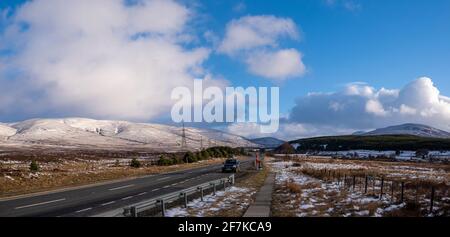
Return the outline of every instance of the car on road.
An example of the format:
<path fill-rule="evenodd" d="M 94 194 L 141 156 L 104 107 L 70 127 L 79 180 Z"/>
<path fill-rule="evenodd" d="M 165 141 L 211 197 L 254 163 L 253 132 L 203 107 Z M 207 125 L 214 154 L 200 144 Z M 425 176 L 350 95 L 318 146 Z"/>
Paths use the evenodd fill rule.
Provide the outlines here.
<path fill-rule="evenodd" d="M 232 158 L 234 159 L 227 159 L 223 164 L 222 171 L 223 173 L 230 172 L 236 173 L 240 171 L 240 161 L 236 159 Z"/>

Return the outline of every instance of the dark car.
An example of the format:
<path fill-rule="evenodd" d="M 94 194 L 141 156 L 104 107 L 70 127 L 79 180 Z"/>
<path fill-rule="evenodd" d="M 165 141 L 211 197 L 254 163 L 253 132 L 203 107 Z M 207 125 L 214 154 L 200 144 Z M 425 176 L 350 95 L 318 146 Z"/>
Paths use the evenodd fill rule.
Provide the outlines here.
<path fill-rule="evenodd" d="M 240 162 L 236 159 L 228 159 L 223 163 L 222 172 L 230 172 L 237 173 L 240 169 Z"/>

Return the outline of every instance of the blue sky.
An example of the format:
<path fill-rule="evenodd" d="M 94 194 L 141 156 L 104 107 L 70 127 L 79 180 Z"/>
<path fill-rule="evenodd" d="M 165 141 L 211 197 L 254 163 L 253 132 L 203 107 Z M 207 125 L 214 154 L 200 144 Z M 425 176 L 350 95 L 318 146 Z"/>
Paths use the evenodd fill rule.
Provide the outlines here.
<path fill-rule="evenodd" d="M 412 122 L 423 122 L 446 129 L 449 123 L 443 123 L 448 117 L 447 98 L 450 94 L 449 76 L 450 72 L 450 1 L 444 0 L 427 1 L 423 0 L 325 0 L 269 1 L 246 0 L 242 1 L 218 0 L 214 1 L 178 1 L 174 3 L 186 9 L 192 14 L 188 16 L 179 13 L 180 17 L 173 20 L 175 25 L 181 18 L 185 26 L 173 26 L 195 39 L 180 43 L 179 37 L 174 44 L 188 50 L 204 48 L 209 51 L 209 55 L 196 58 L 202 70 L 235 86 L 280 86 L 280 111 L 285 116 L 299 118 L 293 112 L 305 107 L 305 101 L 316 101 L 317 97 L 309 98 L 308 93 L 315 92 L 333 94 L 328 98 L 321 98 L 329 104 L 339 101 L 342 106 L 346 104 L 347 97 L 341 96 L 351 83 L 358 82 L 361 90 L 366 85 L 374 88 L 374 94 L 364 98 L 365 113 L 373 112 L 367 104 L 376 100 L 376 105 L 381 104 L 381 110 L 374 114 L 380 116 L 388 114 L 390 116 L 366 118 L 373 121 L 357 127 L 344 123 L 340 124 L 328 123 L 316 124 L 298 119 L 289 121 L 288 125 L 299 126 L 304 130 L 317 131 L 330 127 L 337 127 L 342 130 L 333 130 L 328 133 L 347 132 L 351 130 L 372 128 L 406 121 L 404 116 L 391 115 L 403 108 L 411 108 L 416 116 L 412 116 Z M 18 92 L 10 95 L 25 100 L 23 107 L 36 97 L 43 100 L 33 109 L 19 109 L 0 103 L 0 121 L 10 121 L 35 117 L 70 116 L 89 116 L 99 118 L 123 118 L 115 113 L 105 109 L 104 113 L 86 108 L 86 101 L 90 101 L 94 95 L 55 102 L 55 97 L 61 98 L 61 88 L 56 92 L 47 88 L 39 89 L 33 83 L 31 91 L 23 92 L 32 99 L 26 98 Z M 278 21 L 282 19 L 294 22 L 300 37 L 274 35 L 275 46 L 254 47 L 253 51 L 226 52 L 220 50 L 220 46 L 226 39 L 230 23 L 244 18 L 271 16 Z M 275 52 L 290 48 L 302 55 L 301 61 L 306 68 L 302 73 L 281 78 L 275 78 L 250 71 L 248 61 L 255 52 Z M 0 62 L 6 64 L 10 56 L 5 53 L 14 50 L 27 55 L 26 62 L 31 62 L 26 53 L 32 46 L 26 42 L 17 49 L 11 41 L 15 39 L 30 37 L 32 43 L 40 31 L 8 38 L 5 30 L 14 25 L 14 17 L 25 1 L 0 1 L 0 8 L 3 14 L 0 25 L 0 40 L 5 46 L 1 46 Z M 384 99 L 375 94 L 381 88 L 393 89 L 401 92 L 410 83 L 412 87 L 425 86 L 424 91 L 432 91 L 436 87 L 441 93 L 429 95 L 438 98 L 445 96 L 444 101 L 439 101 L 431 116 L 425 116 L 424 105 L 401 103 L 396 98 Z M 17 77 L 6 78 L 12 71 L 23 70 L 23 55 L 12 55 L 14 62 L 0 76 L 0 81 L 9 92 L 18 88 L 10 82 L 15 80 L 27 85 L 35 74 L 27 74 L 25 79 Z M 45 4 L 35 3 L 36 7 L 29 10 L 22 17 L 30 19 L 25 15 L 36 16 L 48 10 Z M 136 120 L 159 121 L 165 116 L 163 112 L 144 116 L 136 111 Z M 43 79 L 37 85 L 48 84 L 48 87 L 61 84 Z M 162 105 L 149 104 L 146 109 L 158 106 L 158 111 L 165 111 Z M 433 84 L 424 81 L 416 82 L 419 77 L 428 77 Z M 40 25 L 40 29 L 50 29 L 62 35 L 51 26 Z M 300 132 L 293 137 L 317 134 Z M 171 38 L 173 33 L 157 32 Z M 216 42 L 204 36 L 207 31 Z M 57 11 L 73 11 L 63 7 Z M 52 44 L 56 49 L 65 45 Z M 93 3 L 93 9 L 102 5 Z M 305 109 L 304 113 L 316 113 Z M 254 136 L 250 129 L 247 135 Z M 173 57 L 180 58 L 181 54 Z"/>
<path fill-rule="evenodd" d="M 450 1 L 395 0 L 357 1 L 361 6 L 360 10 L 350 11 L 339 5 L 329 6 L 323 1 L 305 0 L 307 1 L 292 1 L 282 4 L 278 1 L 245 1 L 246 9 L 238 14 L 232 11 L 219 11 L 211 13 L 214 27 L 219 31 L 223 31 L 223 25 L 231 19 L 243 15 L 250 15 L 273 14 L 279 16 L 292 18 L 298 24 L 302 31 L 302 40 L 290 45 L 301 50 L 305 56 L 304 60 L 309 72 L 302 78 L 287 81 L 281 84 L 283 112 L 289 110 L 293 105 L 295 97 L 314 91 L 321 92 L 330 92 L 338 90 L 344 85 L 351 82 L 366 82 L 374 87 L 399 88 L 420 76 L 430 76 L 444 95 L 450 95 L 450 85 L 449 81 L 450 69 Z M 237 65 L 231 60 L 219 56 L 216 62 L 211 62 L 215 67 L 225 69 L 222 73 L 236 84 L 250 85 L 261 79 L 247 75 L 245 67 Z M 232 9 L 236 3 L 232 1 L 210 1 L 206 9 Z"/>

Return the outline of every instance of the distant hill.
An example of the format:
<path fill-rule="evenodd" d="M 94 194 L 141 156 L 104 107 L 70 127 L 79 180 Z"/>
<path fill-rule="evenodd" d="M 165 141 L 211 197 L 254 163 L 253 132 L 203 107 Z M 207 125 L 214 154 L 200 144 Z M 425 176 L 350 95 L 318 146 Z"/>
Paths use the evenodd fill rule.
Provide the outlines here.
<path fill-rule="evenodd" d="M 65 118 L 61 119 L 34 119 L 13 123 L 0 123 L 0 147 L 8 147 L 8 149 L 19 150 L 28 147 L 32 147 L 46 149 L 50 148 L 93 149 L 138 150 L 167 152 L 184 150 L 181 146 L 182 136 L 182 128 L 178 127 L 158 124 L 142 123 L 137 123 L 122 121 L 96 120 L 83 118 Z M 240 136 L 217 130 L 186 127 L 185 130 L 187 149 L 194 150 L 211 146 L 252 147 L 257 145 Z"/>
<path fill-rule="evenodd" d="M 384 135 L 410 135 L 423 137 L 442 138 L 450 138 L 450 133 L 430 126 L 419 124 L 415 124 L 409 123 L 407 124 L 398 125 L 394 126 L 390 126 L 385 128 L 376 129 L 376 130 L 364 133 L 362 132 L 354 133 L 353 135 L 365 136 Z"/>
<path fill-rule="evenodd" d="M 305 151 L 308 150 L 323 151 L 321 150 L 334 151 L 357 150 L 359 149 L 370 150 L 413 150 L 413 151 L 421 149 L 438 150 L 450 150 L 450 139 L 446 138 L 440 138 L 424 137 L 409 135 L 374 135 L 366 136 L 349 135 L 345 136 L 337 136 L 321 137 L 301 139 L 289 142 L 293 145 L 298 144 L 297 150 Z"/>
<path fill-rule="evenodd" d="M 363 135 L 367 133 L 366 131 L 357 131 L 352 134 L 353 135 Z"/>
<path fill-rule="evenodd" d="M 274 153 L 281 154 L 292 154 L 296 153 L 296 152 L 295 148 L 290 144 L 291 143 L 285 142 L 274 150 Z"/>
<path fill-rule="evenodd" d="M 264 138 L 249 139 L 250 141 L 254 143 L 262 146 L 265 148 L 276 148 L 280 146 L 281 145 L 287 141 L 285 141 L 272 137 L 262 137 Z"/>

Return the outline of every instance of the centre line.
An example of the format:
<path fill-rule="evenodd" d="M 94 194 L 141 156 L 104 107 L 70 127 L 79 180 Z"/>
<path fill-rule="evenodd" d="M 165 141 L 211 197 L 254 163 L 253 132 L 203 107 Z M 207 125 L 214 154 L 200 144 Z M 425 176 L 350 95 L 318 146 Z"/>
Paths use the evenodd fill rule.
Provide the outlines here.
<path fill-rule="evenodd" d="M 164 177 L 156 180 L 160 181 L 161 180 L 170 179 L 172 177 Z"/>
<path fill-rule="evenodd" d="M 111 202 L 101 204 L 101 206 L 104 206 L 109 205 L 115 203 L 115 201 L 111 201 Z"/>
<path fill-rule="evenodd" d="M 78 213 L 79 213 L 91 210 L 93 208 L 88 208 L 84 209 L 81 210 L 75 212 Z"/>
<path fill-rule="evenodd" d="M 18 210 L 16 209 L 21 209 L 31 207 L 43 205 L 53 203 L 63 201 L 67 199 L 63 198 L 61 199 L 60 199 L 44 202 L 34 204 L 26 205 L 27 206 L 22 206 L 14 208 L 14 209 Z"/>
<path fill-rule="evenodd" d="M 122 189 L 131 187 L 136 186 L 134 184 L 130 184 L 130 185 L 123 186 L 109 189 L 109 191 L 113 191 Z"/>

